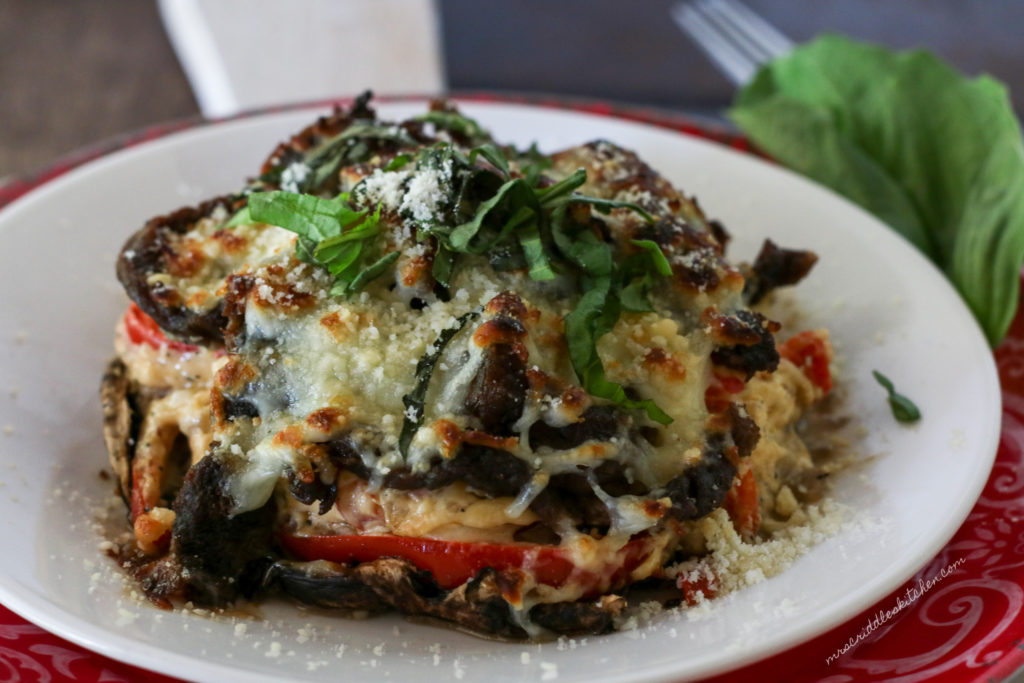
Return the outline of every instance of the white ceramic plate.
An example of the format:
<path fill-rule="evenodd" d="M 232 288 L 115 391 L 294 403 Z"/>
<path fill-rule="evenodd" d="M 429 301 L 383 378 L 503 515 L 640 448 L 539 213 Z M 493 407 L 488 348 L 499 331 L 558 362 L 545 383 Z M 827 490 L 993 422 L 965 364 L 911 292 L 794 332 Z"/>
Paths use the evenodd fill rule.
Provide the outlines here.
<path fill-rule="evenodd" d="M 449 678 L 508 680 L 673 681 L 727 670 L 790 647 L 843 621 L 886 595 L 934 555 L 960 525 L 986 481 L 997 445 L 1001 401 L 992 355 L 968 311 L 942 276 L 907 244 L 866 213 L 816 185 L 749 156 L 667 130 L 600 116 L 502 104 L 466 104 L 464 109 L 504 140 L 552 149 L 602 137 L 631 148 L 723 221 L 733 234 L 732 258 L 752 258 L 764 237 L 819 253 L 821 262 L 797 291 L 810 323 L 828 326 L 841 352 L 841 378 L 868 433 L 862 451 L 880 456 L 837 479 L 837 497 L 858 510 L 852 523 L 818 545 L 783 573 L 720 602 L 700 620 L 669 614 L 638 630 L 579 641 L 524 646 L 491 642 L 389 616 L 360 622 L 338 619 L 279 603 L 262 607 L 263 620 L 247 620 L 244 634 L 229 620 L 158 610 L 134 601 L 98 545 L 95 501 L 110 497 L 111 485 L 97 476 L 106 461 L 96 389 L 105 361 L 111 354 L 112 328 L 126 301 L 114 277 L 114 259 L 122 243 L 146 218 L 239 187 L 275 144 L 313 119 L 314 110 L 282 112 L 191 130 L 101 158 L 27 195 L 0 213 L 0 453 L 4 467 L 0 472 L 0 601 L 46 629 L 114 658 L 186 678 L 215 681 L 239 678 L 322 680 Z M 921 408 L 925 419 L 912 428 L 897 424 L 870 374 L 874 367 L 886 372 Z M 418 102 L 379 105 L 382 116 L 400 118 L 422 110 Z"/>

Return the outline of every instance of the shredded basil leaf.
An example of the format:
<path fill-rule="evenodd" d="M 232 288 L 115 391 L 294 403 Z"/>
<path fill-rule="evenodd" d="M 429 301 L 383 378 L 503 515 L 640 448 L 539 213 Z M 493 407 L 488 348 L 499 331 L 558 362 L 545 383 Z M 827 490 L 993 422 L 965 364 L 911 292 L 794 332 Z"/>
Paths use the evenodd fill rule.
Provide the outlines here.
<path fill-rule="evenodd" d="M 403 457 L 407 455 L 409 445 L 422 423 L 425 405 L 425 400 L 433 370 L 448 343 L 471 320 L 479 316 L 481 310 L 477 309 L 468 312 L 457 318 L 455 324 L 442 330 L 437 339 L 427 350 L 417 363 L 414 387 L 412 391 L 402 397 L 405 408 L 403 423 L 399 438 L 399 450 Z"/>
<path fill-rule="evenodd" d="M 538 149 L 535 142 L 526 151 L 519 153 L 518 159 L 526 181 L 530 187 L 536 187 L 539 181 L 542 172 L 553 165 L 552 160 Z"/>
<path fill-rule="evenodd" d="M 390 252 L 369 264 L 365 263 L 372 243 L 380 232 L 380 205 L 372 215 L 366 210 L 354 210 L 347 204 L 348 196 L 344 194 L 330 200 L 312 195 L 275 191 L 251 193 L 247 207 L 251 220 L 278 226 L 297 234 L 296 255 L 300 260 L 326 269 L 335 279 L 330 294 L 348 296 L 359 291 L 371 281 L 381 275 L 399 256 L 398 252 Z"/>
<path fill-rule="evenodd" d="M 396 251 L 388 253 L 358 273 L 353 280 L 349 283 L 345 292 L 346 295 L 357 293 L 370 282 L 384 273 L 386 269 L 396 261 L 401 254 Z"/>
<path fill-rule="evenodd" d="M 614 209 L 629 209 L 648 221 L 655 219 L 635 203 L 609 201 L 580 194 L 576 191 L 586 183 L 587 173 L 581 168 L 559 182 L 539 188 L 540 171 L 549 160 L 518 156 L 528 162 L 525 176 L 513 178 L 505 151 L 492 143 L 481 144 L 465 155 L 446 142 L 421 150 L 412 161 L 419 168 L 449 167 L 452 179 L 451 216 L 462 215 L 461 223 L 439 220 L 417 225 L 418 240 L 432 238 L 437 242 L 432 273 L 439 286 L 449 287 L 460 254 L 487 254 L 496 270 L 527 268 L 530 279 L 547 282 L 563 275 L 574 280 L 583 297 L 565 320 L 570 358 L 581 385 L 591 394 L 630 409 L 644 410 L 651 420 L 667 424 L 673 420 L 651 401 L 629 399 L 623 386 L 608 379 L 596 349 L 597 341 L 614 327 L 622 311 L 646 312 L 655 310 L 649 298 L 658 278 L 672 275 L 670 265 L 655 241 L 635 240 L 636 253 L 627 254 L 618 265 L 609 245 L 588 226 L 570 221 L 569 205 L 584 203 L 605 214 Z M 342 231 L 336 227 L 327 235 L 318 223 L 316 233 L 300 218 L 289 219 L 289 226 L 302 228 L 309 241 L 299 245 L 338 278 L 332 293 L 349 295 L 385 270 L 398 255 L 385 255 L 366 267 L 364 253 L 370 237 L 377 234 L 377 217 L 363 217 L 365 212 L 358 215 L 363 220 Z M 301 200 L 316 215 L 338 211 L 337 205 Z M 493 170 L 475 164 L 478 158 L 486 159 Z"/>
<path fill-rule="evenodd" d="M 637 284 L 630 282 L 623 283 L 623 278 L 631 279 L 630 272 L 616 269 L 610 246 L 585 228 L 573 235 L 566 223 L 566 208 L 564 204 L 552 214 L 552 236 L 560 251 L 583 270 L 584 276 L 581 280 L 581 289 L 584 293 L 577 305 L 565 318 L 565 332 L 573 367 L 583 386 L 592 395 L 607 399 L 626 408 L 644 410 L 651 420 L 667 425 L 674 420 L 650 400 L 635 400 L 628 398 L 622 386 L 607 379 L 596 345 L 599 339 L 613 328 L 623 308 L 632 311 L 648 311 L 653 309 L 646 297 L 649 279 Z M 626 261 L 630 264 L 638 264 L 636 260 Z"/>
<path fill-rule="evenodd" d="M 653 240 L 639 240 L 633 239 L 631 243 L 645 250 L 650 256 L 652 264 L 657 273 L 663 276 L 672 276 L 672 271 L 671 266 L 658 245 Z"/>
<path fill-rule="evenodd" d="M 916 422 L 921 418 L 921 414 L 918 408 L 910 399 L 903 395 L 896 392 L 893 384 L 888 378 L 876 370 L 874 370 L 873 375 L 876 380 L 888 392 L 888 399 L 893 415 L 899 422 L 908 423 Z"/>
<path fill-rule="evenodd" d="M 367 140 L 388 141 L 404 146 L 417 146 L 416 141 L 403 129 L 397 126 L 379 124 L 380 123 L 354 123 L 336 136 L 324 142 L 312 151 L 311 158 L 306 162 L 312 171 L 305 182 L 299 184 L 299 191 L 311 191 L 320 187 L 343 166 L 365 160 L 371 154 Z"/>
<path fill-rule="evenodd" d="M 253 223 L 248 206 L 245 206 L 239 210 L 221 227 L 226 228 L 232 228 L 241 225 L 247 225 Z"/>
<path fill-rule="evenodd" d="M 475 244 L 471 244 L 475 236 L 479 233 L 488 214 L 502 203 L 506 197 L 519 191 L 521 200 L 529 190 L 522 179 L 513 179 L 503 184 L 494 196 L 480 204 L 472 220 L 462 224 L 453 229 L 447 237 L 447 246 L 454 251 L 466 253 L 484 253 L 494 244 L 496 240 Z M 528 199 L 522 203 L 529 203 Z"/>
<path fill-rule="evenodd" d="M 251 218 L 255 221 L 278 226 L 318 242 L 340 234 L 344 227 L 361 218 L 364 214 L 348 207 L 343 198 L 326 199 L 311 195 L 302 195 L 279 191 L 255 193 L 249 196 L 248 207 Z"/>
<path fill-rule="evenodd" d="M 447 130 L 455 134 L 464 136 L 472 142 L 490 139 L 490 135 L 473 119 L 456 112 L 444 111 L 431 111 L 414 118 L 415 120 L 433 124 L 440 129 Z"/>
<path fill-rule="evenodd" d="M 311 193 L 319 190 L 345 166 L 366 160 L 371 154 L 370 142 L 391 142 L 404 147 L 415 147 L 419 144 L 401 127 L 368 121 L 360 121 L 352 124 L 336 135 L 322 141 L 314 147 L 302 153 L 299 158 L 276 165 L 247 188 L 247 192 L 263 190 L 270 186 L 281 185 L 284 174 L 290 168 L 302 168 L 303 172 L 287 189 L 299 193 Z"/>
<path fill-rule="evenodd" d="M 431 112 L 418 119 L 481 142 L 466 155 L 444 141 L 411 155 L 399 154 L 383 170 L 390 173 L 414 162 L 417 168 L 450 168 L 452 172 L 452 198 L 447 218 L 460 215 L 459 221 L 437 220 L 418 225 L 418 240 L 433 238 L 437 244 L 431 273 L 440 286 L 449 287 L 460 254 L 487 254 L 496 270 L 527 268 L 530 279 L 543 282 L 564 275 L 574 279 L 583 296 L 564 321 L 572 365 L 585 391 L 628 409 L 644 410 L 650 419 L 667 425 L 673 420 L 652 401 L 630 399 L 623 387 L 607 378 L 596 347 L 598 340 L 612 329 L 622 313 L 654 311 L 649 296 L 658 278 L 672 275 L 670 265 L 655 241 L 632 240 L 639 250 L 616 263 L 610 246 L 587 227 L 570 222 L 568 208 L 572 204 L 587 204 L 604 215 L 615 209 L 629 209 L 650 223 L 655 219 L 639 205 L 582 195 L 576 191 L 586 183 L 587 173 L 581 168 L 559 182 L 539 188 L 542 173 L 552 162 L 533 147 L 516 157 L 521 177 L 513 177 L 507 154 L 512 150 L 499 148 L 473 120 L 451 112 Z M 301 260 L 324 268 L 336 279 L 330 294 L 350 296 L 384 273 L 399 257 L 398 252 L 372 254 L 380 231 L 380 205 L 374 213 L 350 207 L 347 194 L 332 198 L 285 191 L 253 192 L 249 196 L 249 205 L 231 220 L 232 224 L 263 221 L 297 233 L 296 254 Z M 415 145 L 403 130 L 362 122 L 323 142 L 303 158 L 310 172 L 295 181 L 305 190 L 321 187 L 345 163 L 351 163 L 369 152 L 368 141 L 377 138 Z M 457 327 L 441 334 L 435 354 L 425 356 L 417 367 L 417 389 L 403 399 L 409 412 L 400 437 L 404 453 L 422 418 L 422 402 L 433 366 L 445 343 L 469 320 L 464 316 Z M 476 164 L 482 157 L 490 166 Z"/>
<path fill-rule="evenodd" d="M 517 236 L 523 251 L 525 259 L 529 266 L 529 276 L 534 280 L 541 281 L 554 279 L 556 275 L 552 268 L 542 243 L 538 226 L 536 221 L 527 221 L 517 232 Z"/>
<path fill-rule="evenodd" d="M 596 348 L 597 340 L 612 329 L 619 315 L 620 304 L 611 289 L 611 279 L 606 277 L 593 281 L 574 310 L 565 317 L 565 331 L 573 366 L 585 389 L 592 395 L 607 399 L 627 409 L 645 410 L 650 419 L 661 424 L 670 424 L 674 420 L 650 400 L 635 400 L 628 398 L 622 386 L 607 379 L 604 368 Z"/>
<path fill-rule="evenodd" d="M 536 191 L 537 200 L 545 207 L 553 206 L 556 200 L 571 193 L 586 182 L 586 172 L 582 167 L 566 178 L 546 188 L 540 189 Z"/>
<path fill-rule="evenodd" d="M 507 180 L 510 176 L 510 171 L 507 160 L 503 152 L 497 146 L 492 143 L 487 143 L 473 149 L 468 158 L 468 162 L 470 165 L 474 164 L 477 157 L 481 156 L 498 169 Z"/>
<path fill-rule="evenodd" d="M 399 154 L 386 165 L 383 170 L 387 172 L 398 170 L 402 168 L 412 160 L 412 156 L 408 154 Z"/>
<path fill-rule="evenodd" d="M 622 289 L 619 295 L 623 310 L 636 313 L 654 312 L 654 308 L 649 299 L 648 292 L 652 285 L 649 279 L 645 278 L 639 278 L 628 284 Z"/>
<path fill-rule="evenodd" d="M 641 207 L 633 202 L 617 201 L 578 195 L 574 195 L 569 200 L 574 203 L 585 203 L 590 205 L 603 214 L 608 214 L 612 209 L 621 208 L 626 208 L 635 212 L 645 219 L 648 223 L 653 223 L 655 220 L 651 214 Z"/>
<path fill-rule="evenodd" d="M 437 283 L 446 288 L 450 285 L 456 257 L 456 253 L 445 246 L 443 242 L 438 242 L 433 264 L 432 269 L 432 274 Z"/>

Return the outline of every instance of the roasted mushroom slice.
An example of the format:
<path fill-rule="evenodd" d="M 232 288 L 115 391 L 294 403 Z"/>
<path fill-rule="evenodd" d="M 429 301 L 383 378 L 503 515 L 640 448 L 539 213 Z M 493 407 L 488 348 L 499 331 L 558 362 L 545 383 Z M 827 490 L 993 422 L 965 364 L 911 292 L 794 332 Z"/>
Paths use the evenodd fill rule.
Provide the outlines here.
<path fill-rule="evenodd" d="M 794 285 L 801 281 L 810 271 L 817 261 L 817 255 L 811 251 L 801 250 L 791 250 L 780 248 L 769 239 L 765 239 L 761 250 L 746 275 L 746 282 L 743 293 L 749 304 L 754 305 L 758 303 L 773 290 L 781 286 Z"/>
<path fill-rule="evenodd" d="M 194 387 L 148 386 L 133 379 L 131 367 L 119 357 L 110 362 L 102 380 L 100 391 L 104 417 L 104 437 L 119 493 L 128 507 L 128 520 L 132 524 L 137 549 L 145 555 L 153 556 L 168 550 L 174 517 L 171 504 L 181 487 L 187 470 L 206 450 L 209 444 L 208 422 L 210 395 L 208 390 Z"/>
<path fill-rule="evenodd" d="M 129 502 L 131 487 L 131 471 L 132 451 L 130 445 L 132 434 L 132 411 L 129 401 L 129 383 L 126 366 L 120 359 L 115 357 L 109 363 L 101 381 L 100 394 L 104 421 L 103 426 L 105 444 L 107 448 L 111 467 L 118 486 L 118 491 L 125 502 Z"/>
<path fill-rule="evenodd" d="M 221 605 L 233 600 L 248 583 L 247 577 L 263 565 L 263 558 L 270 556 L 273 522 L 276 513 L 273 501 L 253 511 L 233 515 L 233 501 L 225 489 L 228 469 L 212 455 L 203 458 L 190 469 L 174 503 L 174 530 L 171 551 L 181 564 L 187 579 L 185 591 L 188 598 L 200 604 Z"/>
<path fill-rule="evenodd" d="M 424 133 L 422 124 L 415 120 L 406 121 L 399 124 L 377 121 L 375 111 L 368 106 L 373 93 L 366 91 L 356 98 L 349 109 L 336 108 L 330 115 L 320 117 L 312 124 L 276 147 L 263 164 L 259 176 L 250 183 L 248 190 L 282 190 L 332 196 L 345 187 L 338 171 L 372 160 L 384 165 L 400 153 L 435 141 Z"/>
<path fill-rule="evenodd" d="M 521 603 L 522 573 L 515 571 L 498 572 L 487 567 L 471 580 L 451 590 L 441 589 L 429 573 L 418 569 L 406 559 L 382 558 L 352 567 L 325 561 L 304 562 L 278 561 L 269 568 L 264 579 L 264 587 L 275 589 L 304 604 L 347 611 L 375 612 L 396 609 L 407 615 L 431 617 L 452 623 L 477 633 L 486 633 L 505 638 L 522 639 L 529 636 L 513 613 L 512 605 Z M 625 600 L 613 594 L 598 599 L 537 605 L 530 610 L 530 617 L 539 625 L 557 634 L 583 635 L 604 633 L 611 630 L 614 617 L 625 607 Z"/>
<path fill-rule="evenodd" d="M 117 260 L 117 277 L 133 301 L 165 331 L 193 343 L 222 344 L 222 330 L 226 324 L 219 290 L 224 279 L 244 263 L 248 255 L 247 240 L 234 232 L 221 228 L 241 201 L 235 195 L 227 195 L 147 221 L 144 227 L 127 240 Z M 211 257 L 210 248 L 216 248 L 216 256 Z"/>

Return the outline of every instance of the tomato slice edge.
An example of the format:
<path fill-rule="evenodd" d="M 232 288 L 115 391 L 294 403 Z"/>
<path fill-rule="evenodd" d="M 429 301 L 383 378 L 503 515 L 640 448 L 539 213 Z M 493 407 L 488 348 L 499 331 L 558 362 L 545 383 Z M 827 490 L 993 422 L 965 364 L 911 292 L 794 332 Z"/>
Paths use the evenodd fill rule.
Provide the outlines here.
<path fill-rule="evenodd" d="M 197 346 L 168 339 L 163 331 L 152 317 L 147 314 L 134 302 L 130 302 L 124 314 L 123 319 L 126 333 L 130 341 L 137 345 L 147 345 L 157 350 L 165 348 L 181 353 L 196 353 L 201 349 Z"/>
<path fill-rule="evenodd" d="M 368 562 L 385 557 L 400 557 L 408 560 L 419 568 L 430 572 L 441 587 L 447 589 L 455 588 L 476 576 L 483 568 L 490 567 L 496 570 L 523 569 L 532 573 L 537 583 L 558 587 L 563 585 L 572 577 L 592 588 L 601 582 L 601 576 L 588 572 L 576 572 L 576 567 L 561 548 L 531 544 L 509 545 L 390 535 L 308 535 L 280 534 L 279 539 L 283 547 L 294 556 L 304 561 L 325 560 L 339 563 Z M 612 580 L 624 578 L 623 574 L 639 566 L 648 554 L 644 536 L 633 538 L 616 553 Z"/>
<path fill-rule="evenodd" d="M 793 363 L 802 370 L 809 380 L 818 387 L 826 394 L 830 392 L 833 386 L 830 367 L 829 351 L 825 341 L 813 330 L 808 330 L 796 334 L 779 347 L 780 355 Z"/>

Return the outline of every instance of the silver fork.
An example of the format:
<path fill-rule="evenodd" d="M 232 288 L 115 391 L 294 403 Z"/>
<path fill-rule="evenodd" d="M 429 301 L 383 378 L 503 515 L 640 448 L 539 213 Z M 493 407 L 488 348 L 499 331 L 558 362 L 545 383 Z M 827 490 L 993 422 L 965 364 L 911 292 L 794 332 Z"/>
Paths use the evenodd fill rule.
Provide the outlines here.
<path fill-rule="evenodd" d="M 744 85 L 753 77 L 760 65 L 790 51 L 794 45 L 792 41 L 757 14 L 737 0 L 694 0 L 675 4 L 670 10 L 673 20 L 706 54 L 723 73 L 737 86 Z"/>

